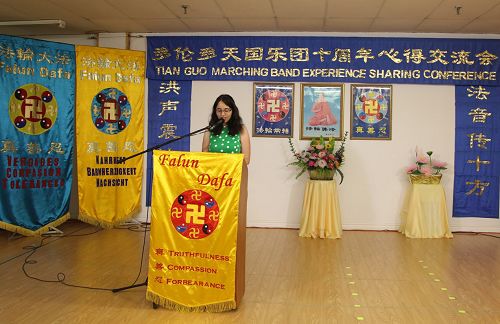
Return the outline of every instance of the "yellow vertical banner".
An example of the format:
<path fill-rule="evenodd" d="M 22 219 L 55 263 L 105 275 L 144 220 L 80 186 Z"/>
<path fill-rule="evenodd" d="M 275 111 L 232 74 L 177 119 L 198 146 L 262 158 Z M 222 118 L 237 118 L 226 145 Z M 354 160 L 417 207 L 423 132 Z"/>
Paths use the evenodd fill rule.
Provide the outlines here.
<path fill-rule="evenodd" d="M 79 211 L 79 220 L 104 227 L 111 227 L 131 218 L 140 207 L 143 166 L 143 157 L 139 156 L 124 162 L 121 159 L 143 150 L 144 140 L 143 129 L 144 107 L 145 53 L 141 51 L 136 51 L 80 46 L 76 46 L 76 129 Z"/>
<path fill-rule="evenodd" d="M 240 193 L 243 161 L 243 154 L 228 154 L 163 151 L 154 151 L 153 158 L 152 213 L 147 298 L 154 303 L 171 309 L 191 311 L 226 311 L 236 308 L 235 293 L 236 258 Z"/>

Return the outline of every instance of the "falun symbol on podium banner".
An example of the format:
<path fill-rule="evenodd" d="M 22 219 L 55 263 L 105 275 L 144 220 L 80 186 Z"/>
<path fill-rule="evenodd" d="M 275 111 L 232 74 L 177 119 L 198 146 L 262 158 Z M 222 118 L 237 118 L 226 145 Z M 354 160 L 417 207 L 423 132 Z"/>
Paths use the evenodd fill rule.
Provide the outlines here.
<path fill-rule="evenodd" d="M 216 229 L 220 219 L 220 213 L 217 201 L 209 194 L 201 190 L 195 189 L 190 189 L 179 195 L 172 205 L 170 210 L 171 216 L 171 221 L 177 232 L 183 236 L 190 239 L 202 239 L 212 234 Z"/>

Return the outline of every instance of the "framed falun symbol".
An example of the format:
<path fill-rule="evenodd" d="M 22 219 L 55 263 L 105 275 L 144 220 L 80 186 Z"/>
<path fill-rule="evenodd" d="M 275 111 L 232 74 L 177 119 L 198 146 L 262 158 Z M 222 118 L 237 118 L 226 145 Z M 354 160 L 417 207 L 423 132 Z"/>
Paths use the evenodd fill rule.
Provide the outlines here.
<path fill-rule="evenodd" d="M 332 137 L 340 140 L 343 133 L 342 121 L 343 113 L 343 86 L 340 84 L 301 84 L 301 99 L 302 103 L 301 110 L 301 122 L 300 139 L 310 139 L 322 136 L 327 138 Z"/>
<path fill-rule="evenodd" d="M 392 140 L 392 85 L 351 85 L 351 93 L 352 97 L 351 104 L 351 120 L 350 139 L 357 139 Z"/>
<path fill-rule="evenodd" d="M 293 133 L 293 118 L 294 96 L 294 83 L 254 83 L 253 131 L 253 137 L 292 137 Z"/>

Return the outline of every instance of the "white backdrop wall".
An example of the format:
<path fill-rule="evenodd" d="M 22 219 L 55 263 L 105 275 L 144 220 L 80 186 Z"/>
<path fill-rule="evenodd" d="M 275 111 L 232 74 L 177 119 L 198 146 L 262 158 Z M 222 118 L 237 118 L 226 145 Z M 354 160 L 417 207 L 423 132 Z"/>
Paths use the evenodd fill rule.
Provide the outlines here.
<path fill-rule="evenodd" d="M 418 85 L 394 85 L 393 87 L 393 123 L 392 141 L 361 140 L 347 140 L 346 145 L 346 162 L 343 168 L 345 176 L 344 182 L 338 188 L 341 205 L 343 229 L 392 230 L 399 228 L 401 208 L 405 193 L 409 185 L 404 168 L 412 163 L 417 145 L 424 151 L 434 151 L 433 157 L 450 163 L 449 168 L 445 171 L 442 183 L 445 189 L 450 217 L 452 209 L 455 111 L 454 86 Z M 297 228 L 299 226 L 306 175 L 295 180 L 297 169 L 286 165 L 293 161 L 287 139 L 277 138 L 251 137 L 252 156 L 249 171 L 248 226 Z M 220 93 L 229 93 L 234 97 L 245 122 L 251 133 L 253 114 L 253 82 L 217 82 L 193 82 L 192 99 L 192 130 L 200 128 L 207 124 L 212 103 Z M 453 218 L 449 220 L 453 231 L 500 231 L 499 219 L 469 218 Z M 299 141 L 300 105 L 300 83 L 295 83 L 294 142 L 297 148 L 305 148 L 310 141 Z M 344 130 L 349 130 L 350 122 L 350 84 L 344 84 Z M 191 151 L 201 151 L 201 138 L 192 138 Z"/>
<path fill-rule="evenodd" d="M 343 168 L 345 176 L 344 182 L 338 188 L 340 198 L 343 229 L 382 230 L 394 230 L 399 228 L 400 214 L 405 193 L 409 185 L 404 169 L 413 161 L 416 145 L 424 151 L 432 150 L 435 158 L 449 162 L 449 168 L 444 173 L 442 183 L 446 192 L 448 212 L 452 231 L 500 232 L 500 219 L 456 218 L 451 217 L 453 193 L 455 114 L 454 86 L 430 85 L 405 85 L 393 84 L 392 141 L 362 140 L 348 140 L 346 144 L 346 162 Z M 255 227 L 299 228 L 306 174 L 295 180 L 296 169 L 286 165 L 293 161 L 287 139 L 279 138 L 251 137 L 252 158 L 249 167 L 249 188 L 247 226 Z M 207 126 L 212 103 L 219 94 L 228 93 L 234 97 L 247 128 L 252 132 L 253 106 L 253 82 L 193 81 L 191 108 L 191 131 Z M 295 83 L 294 126 L 294 142 L 299 149 L 305 148 L 309 141 L 299 141 L 300 105 L 300 83 Z M 99 40 L 100 46 L 124 48 L 124 34 L 104 34 Z M 344 84 L 344 114 L 343 121 L 344 131 L 350 128 L 350 84 Z M 146 50 L 146 39 L 141 37 L 134 37 L 130 39 L 130 49 Z M 48 37 L 44 39 L 71 43 L 90 45 L 88 38 L 71 40 Z M 201 151 L 201 136 L 191 138 L 191 151 Z M 146 219 L 147 211 L 145 206 L 138 215 L 138 219 Z M 470 35 L 461 35 L 465 38 L 475 38 Z M 418 37 L 415 35 L 399 35 L 397 36 Z M 143 189 L 143 203 L 146 198 Z M 441 38 L 448 36 L 436 35 Z M 456 38 L 457 34 L 449 37 Z M 72 211 L 78 210 L 73 206 Z"/>

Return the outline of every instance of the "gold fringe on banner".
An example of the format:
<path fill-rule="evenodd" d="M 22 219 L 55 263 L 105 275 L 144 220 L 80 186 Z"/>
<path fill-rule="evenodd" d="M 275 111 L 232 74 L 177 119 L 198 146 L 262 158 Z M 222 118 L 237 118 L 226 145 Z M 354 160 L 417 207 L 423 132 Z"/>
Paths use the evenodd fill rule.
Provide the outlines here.
<path fill-rule="evenodd" d="M 131 218 L 133 213 L 141 204 L 143 164 L 143 155 L 124 163 L 120 159 L 142 150 L 144 143 L 144 112 L 145 52 L 88 46 L 76 45 L 76 74 L 88 76 L 96 75 L 110 77 L 94 79 L 85 77 L 77 78 L 76 87 L 76 103 L 75 117 L 78 122 L 75 127 L 78 194 L 79 219 L 87 223 L 105 228 L 110 228 Z M 94 107 L 98 94 L 102 95 L 105 101 L 114 100 L 118 101 L 122 95 L 127 99 L 122 103 L 116 103 L 111 110 L 117 111 L 117 115 L 109 118 L 125 123 L 123 129 L 107 122 L 103 123 L 104 128 L 98 129 L 94 123 L 94 119 L 107 119 L 106 114 L 101 111 L 100 102 Z M 119 169 L 124 168 L 124 175 L 110 171 L 115 168 Z M 88 62 L 112 62 L 113 64 L 87 64 Z M 130 79 L 126 83 L 125 76 Z M 114 64 L 119 61 L 124 64 Z M 87 147 L 92 143 L 92 148 Z"/>
<path fill-rule="evenodd" d="M 26 236 L 38 236 L 50 230 L 50 227 L 56 227 L 62 224 L 67 221 L 70 217 L 69 212 L 64 215 L 56 220 L 42 227 L 35 231 L 30 230 L 16 225 L 9 224 L 2 222 L 0 222 L 0 228 L 16 233 Z"/>
<path fill-rule="evenodd" d="M 125 219 L 121 219 L 117 222 L 113 221 L 107 221 L 102 219 L 98 219 L 94 216 L 92 216 L 88 215 L 80 210 L 80 213 L 78 217 L 78 220 L 87 223 L 91 225 L 98 226 L 105 229 L 110 229 L 122 224 L 134 218 L 139 211 L 139 207 L 138 206 L 135 210 L 130 213 L 130 218 Z"/>
<path fill-rule="evenodd" d="M 168 299 L 158 295 L 150 291 L 147 291 L 146 298 L 148 300 L 167 309 L 176 311 L 185 312 L 209 312 L 213 313 L 230 311 L 237 308 L 236 302 L 235 300 L 231 301 L 199 306 L 192 307 L 179 304 Z"/>

